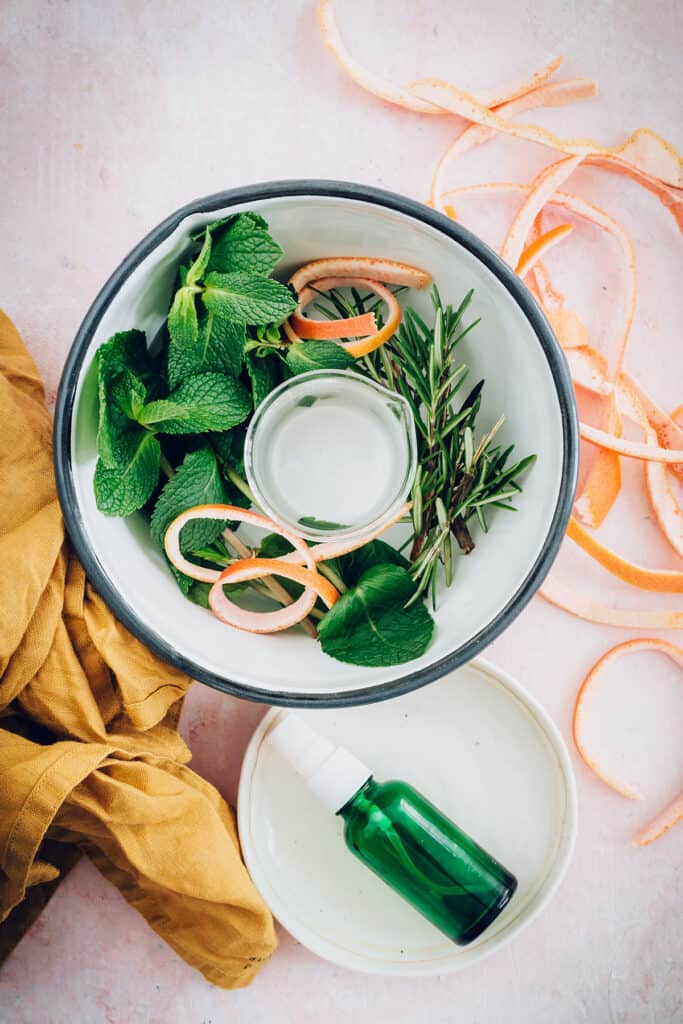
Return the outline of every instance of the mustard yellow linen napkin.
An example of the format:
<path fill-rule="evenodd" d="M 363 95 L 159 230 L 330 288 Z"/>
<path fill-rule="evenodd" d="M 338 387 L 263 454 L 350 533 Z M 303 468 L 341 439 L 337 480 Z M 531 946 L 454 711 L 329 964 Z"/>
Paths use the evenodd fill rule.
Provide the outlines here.
<path fill-rule="evenodd" d="M 89 584 L 65 537 L 54 481 L 51 456 L 51 425 L 38 372 L 11 321 L 0 311 L 0 920 L 4 920 L 32 887 L 53 881 L 60 872 L 51 853 L 63 843 L 76 844 L 174 950 L 213 983 L 229 989 L 246 985 L 276 946 L 273 922 L 242 864 L 233 816 L 219 793 L 185 766 L 191 754 L 176 730 L 183 698 L 192 680 L 159 660 L 121 626 Z"/>

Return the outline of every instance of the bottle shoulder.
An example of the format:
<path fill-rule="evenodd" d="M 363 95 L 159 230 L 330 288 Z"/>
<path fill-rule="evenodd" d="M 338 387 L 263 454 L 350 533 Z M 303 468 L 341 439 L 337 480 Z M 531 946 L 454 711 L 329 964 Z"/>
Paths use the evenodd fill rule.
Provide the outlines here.
<path fill-rule="evenodd" d="M 379 810 L 383 812 L 389 817 L 393 817 L 405 809 L 407 804 L 413 804 L 419 802 L 420 796 L 414 788 L 404 781 L 396 779 L 376 781 L 373 777 L 361 788 L 343 811 L 343 816 L 349 824 L 357 826 L 361 825 Z"/>

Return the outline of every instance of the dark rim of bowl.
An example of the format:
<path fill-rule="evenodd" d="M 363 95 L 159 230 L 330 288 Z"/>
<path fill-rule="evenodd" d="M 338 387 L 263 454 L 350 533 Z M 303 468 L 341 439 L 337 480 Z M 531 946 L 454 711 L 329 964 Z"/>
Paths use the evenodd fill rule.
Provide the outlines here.
<path fill-rule="evenodd" d="M 540 587 L 555 558 L 566 529 L 574 497 L 578 467 L 578 424 L 571 380 L 566 359 L 536 301 L 507 264 L 479 238 L 445 216 L 399 194 L 349 182 L 305 179 L 268 182 L 224 191 L 192 202 L 166 218 L 131 251 L 99 292 L 79 328 L 66 361 L 57 396 L 54 427 L 54 458 L 58 493 L 69 536 L 92 584 L 121 622 L 161 658 L 193 678 L 234 696 L 270 704 L 294 707 L 340 707 L 366 704 L 398 696 L 431 682 L 474 658 L 512 622 Z M 195 664 L 144 623 L 118 593 L 90 545 L 77 500 L 72 465 L 72 422 L 75 393 L 84 357 L 107 306 L 134 269 L 188 216 L 270 198 L 299 196 L 330 197 L 359 201 L 393 209 L 440 231 L 470 252 L 496 276 L 523 312 L 536 334 L 552 374 L 561 413 L 563 432 L 563 463 L 559 494 L 553 518 L 541 552 L 517 591 L 495 618 L 461 647 L 428 666 L 405 673 L 390 681 L 358 689 L 315 694 L 266 689 L 223 678 Z"/>

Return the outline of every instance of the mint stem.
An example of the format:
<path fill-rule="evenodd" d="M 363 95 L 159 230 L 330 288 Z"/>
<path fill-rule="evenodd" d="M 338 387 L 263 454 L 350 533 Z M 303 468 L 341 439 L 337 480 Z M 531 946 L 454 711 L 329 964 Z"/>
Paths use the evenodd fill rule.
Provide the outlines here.
<path fill-rule="evenodd" d="M 161 469 L 168 479 L 172 478 L 176 475 L 176 471 L 162 451 L 160 459 L 160 465 Z"/>
<path fill-rule="evenodd" d="M 258 503 L 248 484 L 243 479 L 231 466 L 225 466 L 225 472 L 229 479 L 237 488 L 250 502 L 258 507 Z"/>
<path fill-rule="evenodd" d="M 318 572 L 329 580 L 336 588 L 340 594 L 347 592 L 348 588 L 338 573 L 329 566 L 323 562 L 318 562 Z"/>

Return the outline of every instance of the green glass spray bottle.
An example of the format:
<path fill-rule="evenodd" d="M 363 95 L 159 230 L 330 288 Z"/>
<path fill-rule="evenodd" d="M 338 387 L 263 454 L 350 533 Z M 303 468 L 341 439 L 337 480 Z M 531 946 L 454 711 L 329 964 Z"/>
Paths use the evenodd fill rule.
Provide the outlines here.
<path fill-rule="evenodd" d="M 349 752 L 316 733 L 299 717 L 289 713 L 269 733 L 269 745 L 290 762 L 316 797 L 345 821 L 345 842 L 353 854 L 455 943 L 463 946 L 475 940 L 496 919 L 513 895 L 518 883 L 513 875 L 408 783 L 400 781 L 376 782 L 370 770 Z"/>

